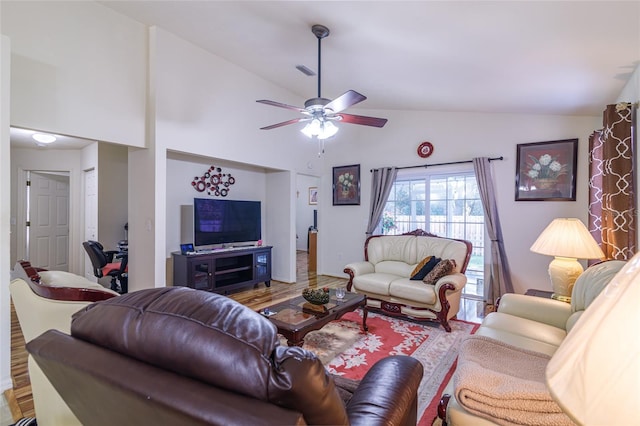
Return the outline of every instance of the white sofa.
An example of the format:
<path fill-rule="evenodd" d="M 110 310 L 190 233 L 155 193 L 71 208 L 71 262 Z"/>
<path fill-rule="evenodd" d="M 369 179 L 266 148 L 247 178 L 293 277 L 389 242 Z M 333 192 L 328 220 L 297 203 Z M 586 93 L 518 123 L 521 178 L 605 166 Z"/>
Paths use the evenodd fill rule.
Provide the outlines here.
<path fill-rule="evenodd" d="M 119 296 L 119 294 L 81 276 L 62 271 L 47 271 L 37 270 L 24 260 L 15 265 L 12 276 L 14 277 L 10 284 L 10 292 L 23 336 L 27 343 L 51 328 L 70 334 L 71 318 L 73 314 L 93 302 Z M 28 367 L 37 422 L 41 426 L 69 426 L 81 424 L 58 394 L 32 358 L 28 357 Z"/>
<path fill-rule="evenodd" d="M 472 244 L 468 241 L 438 237 L 421 230 L 401 235 L 378 235 L 369 237 L 365 242 L 364 251 L 364 260 L 347 264 L 343 271 L 349 275 L 348 291 L 365 294 L 367 298 L 366 309 L 379 310 L 386 314 L 404 316 L 420 320 L 436 320 L 450 333 L 451 328 L 447 321 L 458 313 L 462 290 L 468 280 L 464 274 L 471 255 Z M 441 278 L 434 284 L 427 284 L 420 280 L 411 280 L 411 275 L 416 265 L 429 256 L 435 256 L 442 259 L 450 259 L 455 261 L 455 270 Z"/>
<path fill-rule="evenodd" d="M 624 261 L 611 260 L 591 266 L 579 277 L 574 286 L 570 304 L 556 300 L 518 294 L 506 294 L 499 300 L 498 311 L 488 314 L 474 336 L 485 336 L 518 348 L 552 357 L 592 302 L 626 264 Z M 455 398 L 458 382 L 455 372 L 454 377 L 445 388 L 438 412 L 445 425 L 464 425 L 483 426 L 501 424 L 506 424 L 504 420 L 494 419 L 487 415 L 471 412 Z M 463 359 L 463 345 L 460 355 Z"/>

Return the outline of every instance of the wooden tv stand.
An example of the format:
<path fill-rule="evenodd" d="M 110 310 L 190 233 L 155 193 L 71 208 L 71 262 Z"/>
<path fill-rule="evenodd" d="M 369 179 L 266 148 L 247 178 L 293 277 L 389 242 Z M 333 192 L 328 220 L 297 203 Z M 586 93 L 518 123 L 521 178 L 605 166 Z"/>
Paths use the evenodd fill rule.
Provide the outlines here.
<path fill-rule="evenodd" d="M 262 282 L 269 288 L 271 277 L 271 246 L 262 246 L 258 247 L 244 247 L 228 249 L 211 250 L 189 254 L 173 253 L 173 286 L 182 286 L 224 294 L 230 291 Z"/>

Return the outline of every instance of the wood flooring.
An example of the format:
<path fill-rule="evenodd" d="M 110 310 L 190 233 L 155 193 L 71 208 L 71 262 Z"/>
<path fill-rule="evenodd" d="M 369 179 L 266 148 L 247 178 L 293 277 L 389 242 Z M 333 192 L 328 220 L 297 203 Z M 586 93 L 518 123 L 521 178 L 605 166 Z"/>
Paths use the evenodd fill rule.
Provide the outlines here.
<path fill-rule="evenodd" d="M 277 281 L 271 281 L 271 286 L 267 287 L 262 283 L 252 288 L 232 293 L 227 296 L 253 309 L 258 310 L 299 295 L 304 288 L 315 288 L 328 287 L 333 288 L 346 285 L 348 279 L 321 275 L 319 276 L 314 272 L 308 272 L 307 252 L 299 251 L 296 260 L 297 266 L 297 278 L 296 283 L 285 283 Z M 13 389 L 5 392 L 5 396 L 11 409 L 14 422 L 23 417 L 35 417 L 33 401 L 27 366 L 27 354 L 24 341 L 13 305 L 11 305 L 11 372 L 13 383 Z M 462 318 L 460 318 L 475 322 L 475 318 Z"/>

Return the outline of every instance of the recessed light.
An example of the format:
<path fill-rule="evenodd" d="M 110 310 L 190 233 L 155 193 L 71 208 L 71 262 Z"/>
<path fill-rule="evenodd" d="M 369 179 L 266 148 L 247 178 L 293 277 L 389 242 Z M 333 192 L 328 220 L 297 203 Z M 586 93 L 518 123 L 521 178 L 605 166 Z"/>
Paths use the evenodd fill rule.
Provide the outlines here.
<path fill-rule="evenodd" d="M 56 141 L 56 137 L 52 135 L 49 134 L 45 134 L 37 133 L 32 135 L 33 139 L 40 143 L 47 144 L 51 143 Z"/>

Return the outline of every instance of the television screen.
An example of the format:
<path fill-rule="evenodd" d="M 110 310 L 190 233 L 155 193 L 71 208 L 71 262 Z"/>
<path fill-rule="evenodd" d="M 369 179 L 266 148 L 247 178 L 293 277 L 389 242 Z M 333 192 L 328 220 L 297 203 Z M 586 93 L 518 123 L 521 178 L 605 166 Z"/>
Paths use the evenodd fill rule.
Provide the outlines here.
<path fill-rule="evenodd" d="M 257 201 L 247 201 L 194 198 L 194 242 L 196 247 L 239 242 L 253 242 L 261 239 L 261 203 Z"/>

